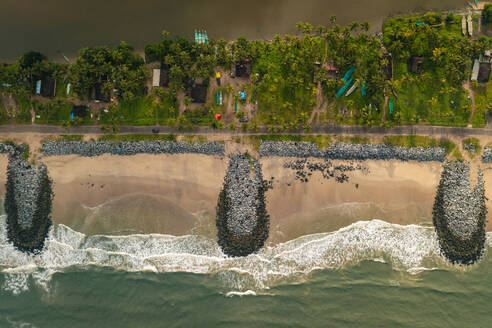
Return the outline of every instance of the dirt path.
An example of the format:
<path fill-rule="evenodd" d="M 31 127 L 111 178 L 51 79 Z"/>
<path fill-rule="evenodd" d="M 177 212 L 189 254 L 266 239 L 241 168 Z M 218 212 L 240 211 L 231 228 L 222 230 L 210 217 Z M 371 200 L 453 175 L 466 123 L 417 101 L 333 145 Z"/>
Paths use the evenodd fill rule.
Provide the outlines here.
<path fill-rule="evenodd" d="M 315 123 L 319 124 L 321 115 L 324 112 L 326 112 L 325 99 L 323 98 L 322 91 L 322 87 L 320 82 L 318 82 L 317 89 L 317 97 L 316 102 L 317 106 L 313 109 L 310 117 L 308 120 L 308 124 L 312 125 L 316 117 L 316 121 Z"/>
<path fill-rule="evenodd" d="M 385 95 L 384 102 L 383 111 L 383 115 L 381 121 L 384 122 L 385 122 L 386 116 L 386 110 L 389 99 L 389 96 Z"/>
<path fill-rule="evenodd" d="M 472 127 L 472 123 L 473 117 L 475 110 L 475 103 L 473 90 L 472 90 L 470 85 L 470 81 L 466 81 L 463 85 L 463 88 L 468 91 L 471 101 L 472 106 L 472 110 L 470 116 L 468 124 L 468 127 L 470 128 Z"/>

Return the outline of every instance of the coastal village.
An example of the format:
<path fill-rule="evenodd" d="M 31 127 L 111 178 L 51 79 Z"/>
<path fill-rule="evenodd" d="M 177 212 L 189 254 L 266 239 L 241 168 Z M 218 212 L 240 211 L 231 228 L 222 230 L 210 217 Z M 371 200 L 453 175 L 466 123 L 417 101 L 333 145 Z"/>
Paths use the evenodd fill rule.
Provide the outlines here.
<path fill-rule="evenodd" d="M 109 133 L 118 131 L 119 126 L 151 126 L 156 133 L 159 126 L 175 128 L 180 131 L 191 130 L 197 127 L 244 132 L 266 129 L 268 133 L 310 131 L 315 127 L 335 124 L 389 127 L 401 125 L 435 125 L 482 128 L 490 121 L 491 23 L 490 4 L 480 3 L 460 12 L 432 13 L 414 16 L 390 17 L 383 24 L 382 33 L 369 34 L 369 24 L 356 22 L 344 27 L 336 24 L 336 17 L 331 17 L 329 25 L 315 27 L 307 23 L 297 23 L 298 35 L 277 36 L 271 41 L 250 41 L 243 38 L 230 42 L 210 38 L 205 30 L 195 30 L 193 38 L 171 38 L 167 32 L 163 32 L 163 41 L 145 47 L 143 57 L 124 41 L 113 49 L 106 47 L 83 48 L 75 58 L 64 57 L 64 62 L 51 62 L 38 52 L 25 53 L 15 64 L 0 64 L 0 123 L 5 124 L 42 124 L 69 127 L 94 125 Z"/>
<path fill-rule="evenodd" d="M 65 49 L 50 53 L 51 43 L 0 64 L 0 212 L 0 327 L 351 327 L 486 327 L 490 321 L 492 218 L 492 1 L 471 0 L 465 4 L 444 2 L 393 2 L 344 4 L 334 1 L 230 1 L 177 3 L 169 0 L 110 3 L 89 0 L 75 3 L 0 4 L 0 10 L 26 26 L 7 38 L 14 43 L 20 34 L 24 45 L 10 44 L 11 53 L 33 42 L 30 32 L 33 26 L 41 31 L 58 30 L 40 39 L 52 38 Z M 326 22 L 317 26 L 300 20 L 290 34 L 274 35 L 260 29 L 268 25 L 285 32 L 293 17 Z M 127 35 L 137 47 L 123 41 L 93 46 L 110 35 Z M 26 19 L 33 15 L 45 18 L 45 10 L 56 13 L 50 26 Z M 164 27 L 187 33 L 178 36 L 164 30 L 153 39 L 148 30 Z M 344 23 L 358 17 L 382 23 L 373 28 L 366 22 Z M 257 38 L 237 37 L 245 32 L 253 25 Z M 86 36 L 77 35 L 79 21 Z M 90 30 L 107 34 L 99 39 Z M 232 37 L 228 40 L 217 39 L 215 34 Z M 91 45 L 72 53 L 82 43 Z M 130 35 L 118 22 L 130 26 Z M 330 17 L 322 8 L 338 13 Z M 223 25 L 236 34 L 225 33 Z M 209 19 L 221 20 L 216 26 Z"/>

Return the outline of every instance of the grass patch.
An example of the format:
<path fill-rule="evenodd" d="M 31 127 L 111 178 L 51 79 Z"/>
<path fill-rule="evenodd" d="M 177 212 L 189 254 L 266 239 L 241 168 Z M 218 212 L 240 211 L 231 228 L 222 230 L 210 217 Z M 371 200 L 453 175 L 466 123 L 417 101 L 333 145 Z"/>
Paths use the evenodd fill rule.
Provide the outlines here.
<path fill-rule="evenodd" d="M 84 136 L 82 135 L 67 135 L 61 134 L 63 135 L 54 136 L 50 136 L 43 139 L 42 142 L 55 141 L 83 141 Z"/>
<path fill-rule="evenodd" d="M 132 100 L 122 100 L 119 107 L 118 112 L 120 119 L 121 124 L 126 125 L 156 125 L 156 109 L 151 98 L 147 96 L 137 97 Z"/>
<path fill-rule="evenodd" d="M 462 161 L 460 162 L 464 161 L 464 158 L 462 154 L 461 153 L 457 147 L 453 152 L 451 158 L 457 161 Z"/>
<path fill-rule="evenodd" d="M 32 120 L 31 109 L 31 103 L 28 92 L 24 90 L 18 90 L 14 93 L 14 97 L 17 105 L 17 110 L 13 118 L 16 124 L 30 124 Z"/>
<path fill-rule="evenodd" d="M 56 93 L 55 94 L 57 98 L 67 98 L 67 87 L 68 83 L 65 78 L 62 79 L 57 79 L 56 89 Z"/>
<path fill-rule="evenodd" d="M 161 125 L 170 125 L 174 126 L 176 119 L 178 115 L 178 107 L 176 97 L 172 96 L 168 91 L 159 97 L 159 101 L 154 104 L 157 112 L 158 122 Z"/>
<path fill-rule="evenodd" d="M 98 137 L 98 141 L 112 141 L 116 142 L 135 141 L 151 141 L 155 140 L 172 141 L 176 141 L 176 137 L 172 134 L 108 134 L 110 135 L 105 135 Z"/>
<path fill-rule="evenodd" d="M 374 143 L 376 142 L 372 142 L 371 139 L 370 139 L 366 137 L 353 136 L 347 137 L 342 137 L 342 136 L 337 138 L 338 140 L 336 141 L 341 142 L 355 144 L 369 144 Z"/>
<path fill-rule="evenodd" d="M 200 136 L 186 135 L 184 135 L 180 137 L 180 140 L 190 143 L 203 143 L 208 141 L 206 137 Z"/>
<path fill-rule="evenodd" d="M 30 154 L 30 148 L 28 144 L 22 144 L 23 150 L 23 159 L 24 161 L 28 161 Z"/>
<path fill-rule="evenodd" d="M 471 85 L 474 92 L 475 106 L 475 111 L 472 120 L 472 126 L 475 128 L 480 128 L 486 126 L 486 114 L 488 111 L 492 111 L 492 83 L 487 83 L 486 85 L 480 84 L 475 84 Z"/>
<path fill-rule="evenodd" d="M 470 158 L 474 158 L 477 155 L 481 153 L 482 148 L 478 139 L 476 138 L 467 138 L 462 141 L 462 144 L 463 148 L 468 154 Z"/>
<path fill-rule="evenodd" d="M 36 116 L 40 116 L 35 118 L 35 122 L 39 124 L 48 124 L 61 125 L 65 122 L 68 122 L 70 119 L 70 115 L 73 103 L 64 100 L 59 99 L 43 104 L 37 101 L 33 101 L 33 105 Z M 86 117 L 82 119 L 82 124 L 91 124 L 90 116 L 86 116 Z"/>
<path fill-rule="evenodd" d="M 223 109 L 215 110 L 215 106 L 208 105 L 201 108 L 192 110 L 188 109 L 184 111 L 183 116 L 185 119 L 185 121 L 195 126 L 197 125 L 202 126 L 211 126 L 214 120 L 214 113 L 223 111 L 221 110 Z"/>

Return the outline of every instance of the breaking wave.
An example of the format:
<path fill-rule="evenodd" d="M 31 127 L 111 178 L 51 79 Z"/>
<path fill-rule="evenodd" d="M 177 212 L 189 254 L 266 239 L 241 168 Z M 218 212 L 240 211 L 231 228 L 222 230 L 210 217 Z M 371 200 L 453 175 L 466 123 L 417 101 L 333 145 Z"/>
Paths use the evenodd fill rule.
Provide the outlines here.
<path fill-rule="evenodd" d="M 152 234 L 146 235 L 112 236 L 87 236 L 62 225 L 54 225 L 50 230 L 43 252 L 37 255 L 28 255 L 17 250 L 7 241 L 5 215 L 0 217 L 0 271 L 5 275 L 3 290 L 17 294 L 28 290 L 31 277 L 35 284 L 49 290 L 50 280 L 53 274 L 68 268 L 86 269 L 92 266 L 108 267 L 131 272 L 187 272 L 201 274 L 216 274 L 223 282 L 225 287 L 244 293 L 252 294 L 249 290 L 266 289 L 273 284 L 305 278 L 312 271 L 326 269 L 341 269 L 367 260 L 390 263 L 395 270 L 402 270 L 414 275 L 423 271 L 439 269 L 472 270 L 473 267 L 460 267 L 449 264 L 441 254 L 433 227 L 391 224 L 380 220 L 360 221 L 334 232 L 308 235 L 283 243 L 266 247 L 258 253 L 241 258 L 232 258 L 224 255 L 215 241 L 199 235 L 178 236 Z M 488 237 L 486 249 L 491 248 L 492 242 Z"/>

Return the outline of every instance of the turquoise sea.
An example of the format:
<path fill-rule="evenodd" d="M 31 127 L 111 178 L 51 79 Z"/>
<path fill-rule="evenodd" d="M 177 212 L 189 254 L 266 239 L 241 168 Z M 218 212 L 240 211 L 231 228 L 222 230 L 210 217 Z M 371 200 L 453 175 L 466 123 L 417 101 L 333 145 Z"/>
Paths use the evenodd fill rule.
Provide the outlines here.
<path fill-rule="evenodd" d="M 18 252 L 6 241 L 5 216 L 0 216 L 0 327 L 298 327 L 492 327 L 492 280 L 491 233 L 488 233 L 486 251 L 479 263 L 468 267 L 450 265 L 440 254 L 432 226 L 401 226 L 378 220 L 358 222 L 335 232 L 304 236 L 285 243 L 267 247 L 257 254 L 242 258 L 227 258 L 222 254 L 215 241 L 202 236 L 137 235 L 123 236 L 86 236 L 60 224 L 53 227 L 44 251 L 40 255 L 31 256 Z"/>

